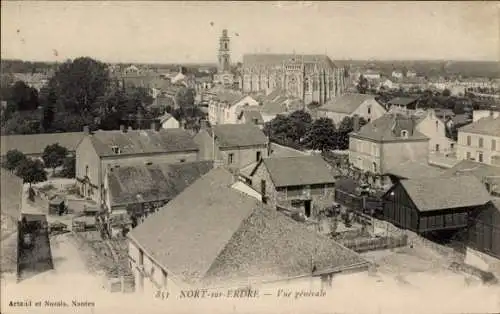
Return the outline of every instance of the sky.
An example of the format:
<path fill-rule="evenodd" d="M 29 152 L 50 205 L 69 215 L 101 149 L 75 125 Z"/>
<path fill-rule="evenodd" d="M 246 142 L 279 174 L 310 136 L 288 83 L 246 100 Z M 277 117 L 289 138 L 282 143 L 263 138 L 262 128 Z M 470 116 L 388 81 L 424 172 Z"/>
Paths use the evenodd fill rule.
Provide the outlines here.
<path fill-rule="evenodd" d="M 88 1 L 84 2 L 42 1 L 8 1 L 1 1 L 1 55 L 3 59 L 19 59 L 37 61 L 62 61 L 86 55 L 105 62 L 184 63 L 206 62 L 215 63 L 217 59 L 218 39 L 223 29 L 227 28 L 231 39 L 232 61 L 238 62 L 245 53 L 283 53 L 326 54 L 335 60 L 345 59 L 362 60 L 473 60 L 500 61 L 500 5 L 496 2 L 318 2 L 311 1 L 293 2 L 180 2 Z"/>

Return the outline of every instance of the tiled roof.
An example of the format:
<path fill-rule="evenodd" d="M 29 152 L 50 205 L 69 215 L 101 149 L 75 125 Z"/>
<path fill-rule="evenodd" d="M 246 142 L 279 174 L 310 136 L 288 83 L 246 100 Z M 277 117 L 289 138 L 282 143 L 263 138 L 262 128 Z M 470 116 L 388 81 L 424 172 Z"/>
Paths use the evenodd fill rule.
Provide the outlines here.
<path fill-rule="evenodd" d="M 470 133 L 487 135 L 496 136 L 500 136 L 500 117 L 495 118 L 491 117 L 486 117 L 478 120 L 477 121 L 462 127 L 459 130 L 459 132 L 465 132 Z"/>
<path fill-rule="evenodd" d="M 263 158 L 263 163 L 267 169 L 271 177 L 271 179 L 276 187 L 291 186 L 311 185 L 315 184 L 334 183 L 335 181 L 332 171 L 327 163 L 323 159 L 321 156 L 297 156 L 295 157 L 271 158 Z"/>
<path fill-rule="evenodd" d="M 264 133 L 255 125 L 251 124 L 222 124 L 220 125 L 215 125 L 212 127 L 212 131 L 216 138 L 221 148 L 241 147 L 250 146 L 261 145 L 265 145 L 268 141 L 268 140 Z"/>
<path fill-rule="evenodd" d="M 117 146 L 120 150 L 120 155 L 125 155 L 151 153 L 163 153 L 174 152 L 197 151 L 198 147 L 189 133 L 182 129 L 160 129 L 159 131 L 149 130 L 139 130 L 113 131 L 96 131 L 90 137 L 91 141 L 99 156 L 113 156 L 118 155 L 113 152 L 113 146 Z"/>
<path fill-rule="evenodd" d="M 458 208 L 465 207 L 483 205 L 487 203 L 491 198 L 485 187 L 476 177 L 470 176 L 456 176 L 454 177 L 438 177 L 407 180 L 401 181 L 401 184 L 420 211 L 427 211 Z"/>
<path fill-rule="evenodd" d="M 388 104 L 391 105 L 395 105 L 406 106 L 415 102 L 419 99 L 416 98 L 404 97 L 396 97 L 388 101 Z"/>
<path fill-rule="evenodd" d="M 257 199 L 231 188 L 234 179 L 232 174 L 222 168 L 215 168 L 199 179 L 143 223 L 130 232 L 130 238 L 139 245 L 162 266 L 171 272 L 173 280 L 177 279 L 189 284 L 218 285 L 232 281 L 245 282 L 257 278 L 283 278 L 311 274 L 311 259 L 313 255 L 318 271 L 327 268 L 344 267 L 359 263 L 365 262 L 359 255 L 339 245 L 324 236 L 313 234 L 304 226 L 277 212 L 263 206 Z"/>
<path fill-rule="evenodd" d="M 76 148 L 84 136 L 84 132 L 68 132 L 66 133 L 46 133 L 40 134 L 18 135 L 6 135 L 0 137 L 0 147 L 2 156 L 6 154 L 10 150 L 16 149 L 28 155 L 38 154 L 42 154 L 46 146 L 57 143 L 62 146 L 67 148 L 70 151 L 76 151 Z"/>
<path fill-rule="evenodd" d="M 417 120 L 416 118 L 401 114 L 386 114 L 381 117 L 365 125 L 357 132 L 351 133 L 351 136 L 368 139 L 379 142 L 411 140 L 428 140 L 428 137 L 416 130 Z M 407 138 L 403 138 L 401 133 L 405 130 L 408 132 Z"/>
<path fill-rule="evenodd" d="M 246 67 L 258 65 L 259 66 L 271 66 L 280 65 L 286 62 L 294 62 L 293 59 L 296 62 L 313 63 L 319 64 L 326 67 L 331 68 L 335 68 L 336 66 L 328 56 L 324 55 L 305 55 L 283 54 L 245 54 L 243 57 L 243 66 Z"/>
<path fill-rule="evenodd" d="M 375 96 L 371 95 L 363 94 L 345 94 L 347 95 L 342 95 L 331 99 L 325 104 L 316 110 L 323 111 L 328 111 L 333 112 L 350 114 L 354 112 L 361 104 L 368 100 L 375 100 Z"/>
<path fill-rule="evenodd" d="M 260 112 L 256 110 L 248 109 L 250 110 L 243 110 L 242 113 L 245 119 L 246 123 L 254 123 L 254 121 L 256 121 L 258 125 L 259 124 L 265 123 L 264 122 L 263 118 Z"/>
<path fill-rule="evenodd" d="M 435 177 L 439 176 L 443 174 L 443 170 L 437 167 L 428 164 L 427 162 L 413 161 L 410 160 L 402 163 L 392 168 L 387 170 L 386 173 L 407 179 L 414 179 Z"/>
<path fill-rule="evenodd" d="M 221 91 L 216 94 L 216 97 L 219 101 L 224 102 L 231 106 L 235 104 L 241 100 L 245 97 L 244 95 L 238 92 L 223 90 L 225 91 Z"/>
<path fill-rule="evenodd" d="M 271 146 L 271 150 L 270 157 L 292 157 L 303 156 L 307 156 L 309 155 L 305 152 L 300 151 L 292 148 L 274 143 L 271 143 L 270 146 Z"/>
<path fill-rule="evenodd" d="M 192 183 L 213 168 L 213 161 L 198 161 L 185 163 L 169 164 L 163 163 L 159 164 L 122 167 L 116 168 L 109 172 L 108 178 L 109 186 L 109 191 L 111 195 L 111 206 L 121 205 L 172 199 L 176 196 Z"/>

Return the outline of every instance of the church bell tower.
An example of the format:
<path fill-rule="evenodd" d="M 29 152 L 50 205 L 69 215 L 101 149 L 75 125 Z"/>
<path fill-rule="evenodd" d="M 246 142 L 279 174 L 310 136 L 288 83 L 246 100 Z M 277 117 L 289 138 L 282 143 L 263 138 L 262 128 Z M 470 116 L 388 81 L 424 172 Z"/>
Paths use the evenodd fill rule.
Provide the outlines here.
<path fill-rule="evenodd" d="M 222 35 L 220 38 L 219 42 L 218 63 L 218 72 L 221 73 L 228 72 L 231 70 L 230 65 L 230 39 L 228 36 L 227 29 L 222 30 Z"/>

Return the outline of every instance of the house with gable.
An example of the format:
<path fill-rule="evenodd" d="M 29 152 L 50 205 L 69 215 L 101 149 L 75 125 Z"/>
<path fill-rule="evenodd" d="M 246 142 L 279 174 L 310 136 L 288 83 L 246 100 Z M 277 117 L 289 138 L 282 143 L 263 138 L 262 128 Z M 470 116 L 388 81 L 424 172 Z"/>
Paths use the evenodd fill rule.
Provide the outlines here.
<path fill-rule="evenodd" d="M 349 142 L 349 162 L 358 169 L 364 172 L 371 172 L 375 174 L 384 174 L 389 170 L 407 161 L 414 161 L 427 162 L 429 153 L 429 138 L 417 130 L 417 120 L 415 117 L 402 114 L 387 114 L 365 125 L 358 130 L 354 130 L 350 135 Z"/>
<path fill-rule="evenodd" d="M 208 108 L 208 118 L 211 125 L 224 124 L 236 124 L 240 113 L 243 108 L 250 107 L 259 107 L 259 102 L 249 95 L 245 95 L 239 92 L 224 90 L 219 92 L 209 101 Z"/>
<path fill-rule="evenodd" d="M 269 148 L 269 140 L 257 125 L 251 124 L 223 124 L 219 125 L 215 125 L 209 128 L 203 128 L 195 135 L 194 140 L 199 146 L 201 160 L 213 160 L 221 163 L 230 169 L 238 169 L 267 157 Z"/>
<path fill-rule="evenodd" d="M 260 111 L 250 108 L 246 109 L 243 109 L 238 116 L 237 123 L 240 124 L 252 124 L 257 125 L 261 130 L 264 126 L 264 120 Z"/>
<path fill-rule="evenodd" d="M 128 234 L 129 244 L 128 253 L 134 275 L 136 292 L 151 295 L 159 291 L 177 294 L 183 289 L 221 289 L 264 288 L 274 284 L 285 285 L 305 282 L 309 287 L 326 288 L 323 284 L 330 283 L 333 277 L 338 274 L 365 272 L 370 264 L 359 255 L 323 235 L 312 232 L 304 225 L 262 204 L 259 199 L 233 188 L 235 176 L 225 169 L 218 167 L 205 174 L 157 212 L 152 215 Z"/>
<path fill-rule="evenodd" d="M 263 201 L 273 207 L 301 213 L 306 217 L 315 218 L 318 213 L 317 209 L 323 206 L 329 205 L 334 199 L 334 187 L 337 173 L 330 166 L 321 156 L 316 156 L 299 155 L 288 157 L 276 157 L 264 158 L 258 163 L 247 177 L 251 186 L 262 195 Z"/>
<path fill-rule="evenodd" d="M 197 161 L 199 150 L 190 133 L 182 129 L 161 129 L 158 124 L 153 124 L 150 130 L 129 130 L 122 126 L 120 130 L 112 131 L 100 131 L 90 132 L 86 127 L 85 135 L 76 149 L 76 180 L 81 194 L 85 197 L 96 201 L 99 206 L 103 205 L 103 197 L 106 193 L 104 186 L 104 179 L 106 174 L 110 169 L 123 166 L 152 164 L 159 163 L 177 163 Z"/>
<path fill-rule="evenodd" d="M 433 109 L 428 109 L 426 112 L 419 116 L 417 116 L 416 127 L 418 131 L 429 138 L 429 153 L 439 153 L 448 154 L 454 152 L 456 148 L 456 142 L 446 136 L 447 130 L 445 122 L 436 115 Z"/>
<path fill-rule="evenodd" d="M 386 113 L 385 108 L 375 100 L 375 95 L 359 94 L 347 94 L 345 95 L 339 96 L 332 99 L 322 106 L 316 109 L 317 118 L 321 118 L 323 117 L 332 119 L 332 121 L 338 126 L 345 117 L 352 117 L 355 115 L 362 117 L 368 122 L 379 118 Z"/>
<path fill-rule="evenodd" d="M 168 113 L 164 113 L 163 115 L 158 118 L 160 124 L 163 129 L 169 129 L 176 128 L 180 128 L 180 124 L 178 120 L 170 114 Z"/>

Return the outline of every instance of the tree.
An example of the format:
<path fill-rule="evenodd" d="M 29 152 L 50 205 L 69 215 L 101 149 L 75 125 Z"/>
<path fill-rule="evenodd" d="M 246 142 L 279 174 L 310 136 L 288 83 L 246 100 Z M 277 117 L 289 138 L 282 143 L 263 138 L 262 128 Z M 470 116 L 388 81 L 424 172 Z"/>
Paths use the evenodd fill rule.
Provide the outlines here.
<path fill-rule="evenodd" d="M 366 79 L 362 74 L 359 78 L 358 83 L 356 87 L 359 93 L 364 94 L 366 93 L 369 87 L 369 84 L 368 79 Z"/>
<path fill-rule="evenodd" d="M 308 132 L 312 122 L 312 118 L 310 114 L 303 110 L 295 111 L 288 116 L 291 122 L 293 134 L 292 132 L 291 137 L 295 143 L 300 143 L 307 133 Z"/>
<path fill-rule="evenodd" d="M 56 104 L 57 110 L 77 114 L 93 111 L 97 99 L 108 92 L 111 82 L 106 64 L 87 57 L 82 57 L 64 63 L 60 66 L 48 84 L 48 92 L 53 94 L 56 100 Z"/>
<path fill-rule="evenodd" d="M 64 147 L 60 146 L 60 145 L 56 143 L 51 145 L 46 146 L 43 152 L 42 157 L 43 160 L 45 164 L 45 166 L 52 168 L 54 173 L 55 173 L 55 168 L 63 165 L 64 160 L 68 154 L 68 150 Z"/>
<path fill-rule="evenodd" d="M 345 150 L 349 148 L 349 133 L 353 132 L 354 130 L 354 121 L 352 117 L 345 117 L 341 122 L 339 126 L 338 125 L 337 136 L 337 148 L 343 150 Z M 359 127 L 361 127 L 368 123 L 367 122 L 363 117 L 359 117 Z"/>
<path fill-rule="evenodd" d="M 19 112 L 15 112 L 2 126 L 2 135 L 21 134 L 33 134 L 40 133 L 40 122 L 35 119 L 33 120 L 28 119 Z"/>
<path fill-rule="evenodd" d="M 182 108 L 194 106 L 195 96 L 195 92 L 193 89 L 185 87 L 181 87 L 177 92 L 175 96 L 175 98 L 177 106 Z"/>
<path fill-rule="evenodd" d="M 309 131 L 306 136 L 305 141 L 306 146 L 311 149 L 320 150 L 324 152 L 335 149 L 336 145 L 336 129 L 334 124 L 332 120 L 328 118 L 320 118 L 313 123 Z"/>
<path fill-rule="evenodd" d="M 6 159 L 4 163 L 4 167 L 9 170 L 13 171 L 17 169 L 22 162 L 27 158 L 23 153 L 18 150 L 13 149 L 15 150 L 9 150 L 6 154 Z"/>
<path fill-rule="evenodd" d="M 44 169 L 43 163 L 39 160 L 34 160 L 27 158 L 20 164 L 16 171 L 16 175 L 22 178 L 24 183 L 29 183 L 30 187 L 34 184 L 48 180 L 47 179 L 47 175 Z"/>
<path fill-rule="evenodd" d="M 63 168 L 61 172 L 61 174 L 63 177 L 70 178 L 75 178 L 76 172 L 76 158 L 73 156 L 69 156 L 65 158 L 63 162 Z"/>
<path fill-rule="evenodd" d="M 33 110 L 37 109 L 39 105 L 38 92 L 36 89 L 30 87 L 23 81 L 17 81 L 11 88 L 10 100 L 15 104 L 18 111 Z"/>

